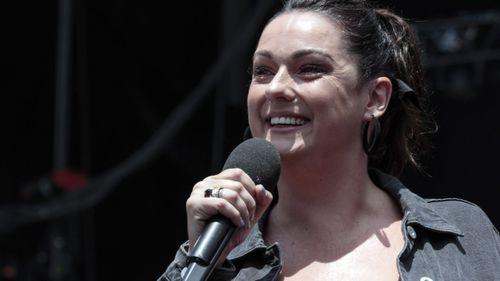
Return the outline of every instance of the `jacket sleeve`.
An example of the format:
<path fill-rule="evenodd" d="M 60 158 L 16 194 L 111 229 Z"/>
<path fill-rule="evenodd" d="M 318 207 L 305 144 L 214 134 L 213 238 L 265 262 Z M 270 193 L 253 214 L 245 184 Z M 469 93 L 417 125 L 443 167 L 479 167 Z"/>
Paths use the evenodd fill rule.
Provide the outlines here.
<path fill-rule="evenodd" d="M 182 281 L 182 270 L 188 267 L 187 259 L 188 240 L 181 245 L 177 251 L 174 259 L 168 266 L 165 272 L 161 275 L 157 281 Z M 209 280 L 213 281 L 222 280 L 231 280 L 236 273 L 236 269 L 230 261 L 226 260 L 220 267 L 216 267 L 210 276 Z"/>
<path fill-rule="evenodd" d="M 466 224 L 465 222 L 462 226 L 470 236 L 468 247 L 464 248 L 466 255 L 470 255 L 472 258 L 471 262 L 475 264 L 474 268 L 484 276 L 480 280 L 491 280 L 500 281 L 500 238 L 498 230 L 484 211 L 477 205 L 467 209 L 467 214 L 471 217 Z"/>
<path fill-rule="evenodd" d="M 187 255 L 188 243 L 187 241 L 181 245 L 177 251 L 174 259 L 168 266 L 165 272 L 161 275 L 157 281 L 181 281 L 182 279 L 181 275 L 182 269 L 184 269 L 187 265 Z"/>
<path fill-rule="evenodd" d="M 493 237 L 494 244 L 496 256 L 496 260 L 498 261 L 498 264 L 500 264 L 500 235 L 498 230 L 494 224 L 489 219 L 487 220 L 491 223 L 489 225 L 491 230 L 491 234 Z"/>

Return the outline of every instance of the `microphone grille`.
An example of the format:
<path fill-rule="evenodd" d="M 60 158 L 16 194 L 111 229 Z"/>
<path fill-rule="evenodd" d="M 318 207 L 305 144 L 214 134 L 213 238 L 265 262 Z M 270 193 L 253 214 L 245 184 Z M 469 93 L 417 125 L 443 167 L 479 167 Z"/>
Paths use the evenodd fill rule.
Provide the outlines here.
<path fill-rule="evenodd" d="M 229 155 L 224 165 L 223 170 L 230 168 L 240 168 L 248 174 L 256 184 L 262 184 L 267 189 L 272 192 L 276 186 L 280 175 L 280 157 L 279 153 L 273 145 L 267 140 L 260 138 L 251 138 L 239 144 Z"/>

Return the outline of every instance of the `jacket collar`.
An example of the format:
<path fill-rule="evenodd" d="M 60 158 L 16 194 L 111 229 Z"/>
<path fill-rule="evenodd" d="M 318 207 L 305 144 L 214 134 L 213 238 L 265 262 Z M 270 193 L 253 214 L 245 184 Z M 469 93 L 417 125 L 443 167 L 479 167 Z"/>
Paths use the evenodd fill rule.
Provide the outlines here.
<path fill-rule="evenodd" d="M 228 258 L 229 260 L 237 259 L 247 254 L 252 251 L 259 249 L 264 253 L 267 249 L 268 250 L 278 251 L 276 243 L 270 246 L 271 247 L 266 246 L 264 240 L 263 235 L 264 229 L 264 225 L 267 220 L 267 216 L 269 212 L 267 211 L 255 226 L 251 229 L 250 233 L 247 238 L 241 244 L 236 247 L 229 253 Z"/>
<path fill-rule="evenodd" d="M 384 173 L 376 169 L 370 169 L 369 174 L 375 184 L 390 194 L 400 205 L 406 219 L 406 224 L 417 224 L 431 231 L 446 233 L 462 236 L 463 232 L 454 224 L 440 216 L 428 201 L 412 192 L 407 188 L 395 177 Z"/>

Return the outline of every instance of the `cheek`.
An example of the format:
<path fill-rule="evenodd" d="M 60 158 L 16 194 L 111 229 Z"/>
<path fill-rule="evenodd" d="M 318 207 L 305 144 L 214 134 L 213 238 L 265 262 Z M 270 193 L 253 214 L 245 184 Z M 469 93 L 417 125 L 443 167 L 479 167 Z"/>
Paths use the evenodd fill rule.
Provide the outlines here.
<path fill-rule="evenodd" d="M 257 113 L 257 107 L 258 100 L 256 96 L 252 90 L 252 88 L 250 88 L 248 92 L 247 99 L 247 106 L 248 116 L 249 120 L 255 118 L 255 116 Z"/>
<path fill-rule="evenodd" d="M 247 106 L 248 122 L 253 135 L 258 136 L 262 133 L 260 127 L 260 105 L 262 102 L 258 95 L 250 88 L 248 93 L 247 100 Z"/>
<path fill-rule="evenodd" d="M 341 118 L 347 118 L 359 106 L 359 94 L 351 87 L 349 87 L 350 83 L 343 82 L 331 80 L 327 80 L 327 86 L 323 87 L 328 90 L 329 94 L 325 94 L 321 97 L 324 99 L 318 103 L 321 103 L 325 110 L 329 111 L 331 115 L 332 114 Z"/>

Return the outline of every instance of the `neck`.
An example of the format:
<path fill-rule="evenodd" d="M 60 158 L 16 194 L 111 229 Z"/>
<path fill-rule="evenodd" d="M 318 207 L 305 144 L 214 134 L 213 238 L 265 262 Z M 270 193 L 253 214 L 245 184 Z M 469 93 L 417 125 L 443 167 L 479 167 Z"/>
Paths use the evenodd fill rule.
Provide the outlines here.
<path fill-rule="evenodd" d="M 368 175 L 366 167 L 366 157 L 362 155 L 354 156 L 346 153 L 345 157 L 341 155 L 334 157 L 317 157 L 313 158 L 305 157 L 300 159 L 285 157 L 282 161 L 282 170 L 280 180 L 278 184 L 279 202 L 273 213 L 282 220 L 294 224 L 299 221 L 303 223 L 324 228 L 327 220 L 336 226 L 354 222 L 358 216 L 370 208 L 369 204 L 375 188 Z M 319 159 L 338 159 L 335 161 L 318 160 Z"/>

